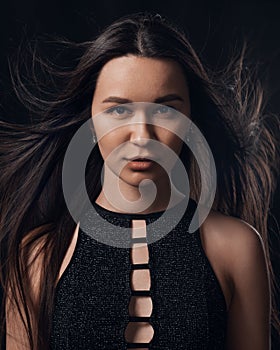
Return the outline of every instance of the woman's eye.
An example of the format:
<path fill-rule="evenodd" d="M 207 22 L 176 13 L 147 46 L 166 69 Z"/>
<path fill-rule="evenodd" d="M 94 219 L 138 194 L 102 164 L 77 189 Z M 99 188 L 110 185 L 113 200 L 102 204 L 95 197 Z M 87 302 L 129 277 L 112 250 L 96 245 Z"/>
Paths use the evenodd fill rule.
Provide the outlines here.
<path fill-rule="evenodd" d="M 158 114 L 171 116 L 175 113 L 175 109 L 173 107 L 167 106 L 160 106 L 162 107 L 158 107 L 155 111 L 155 114 Z"/>
<path fill-rule="evenodd" d="M 106 113 L 111 114 L 113 114 L 119 116 L 124 116 L 128 114 L 131 114 L 131 112 L 128 108 L 121 106 L 114 106 L 116 107 L 109 108 L 106 112 Z"/>
<path fill-rule="evenodd" d="M 168 106 L 165 106 L 158 108 L 158 111 L 161 113 L 165 113 L 169 112 L 170 108 Z"/>

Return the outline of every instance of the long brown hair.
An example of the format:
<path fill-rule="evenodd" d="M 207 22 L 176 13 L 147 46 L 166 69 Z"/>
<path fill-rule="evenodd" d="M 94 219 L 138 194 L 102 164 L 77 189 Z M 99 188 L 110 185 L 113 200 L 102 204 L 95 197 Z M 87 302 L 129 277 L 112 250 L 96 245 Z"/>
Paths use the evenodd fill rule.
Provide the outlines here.
<path fill-rule="evenodd" d="M 189 85 L 193 120 L 205 137 L 214 156 L 218 178 L 214 208 L 228 215 L 239 217 L 254 226 L 261 233 L 268 258 L 270 254 L 267 223 L 279 163 L 279 155 L 276 145 L 276 133 L 279 128 L 277 118 L 264 113 L 263 90 L 257 79 L 253 79 L 249 69 L 244 67 L 246 62 L 244 50 L 227 65 L 227 69 L 217 74 L 205 69 L 183 32 L 161 16 L 147 13 L 140 13 L 122 18 L 110 25 L 95 40 L 77 45 L 84 51 L 75 68 L 58 72 L 54 67 L 35 56 L 33 63 L 39 62 L 50 77 L 58 77 L 58 87 L 44 90 L 36 78 L 30 91 L 18 65 L 12 66 L 12 78 L 16 94 L 34 116 L 28 126 L 0 121 L 0 191 L 1 195 L 0 210 L 0 275 L 3 292 L 1 323 L 4 336 L 4 307 L 9 287 L 23 319 L 28 335 L 31 349 L 48 350 L 49 346 L 55 290 L 55 285 L 63 259 L 70 244 L 76 224 L 67 209 L 62 190 L 62 164 L 67 147 L 76 130 L 91 116 L 91 102 L 98 76 L 103 66 L 113 58 L 129 54 L 158 58 L 172 58 L 183 66 Z M 31 288 L 26 267 L 32 246 L 44 235 L 44 243 L 38 252 L 43 258 L 38 306 L 32 304 L 30 293 Z M 99 150 L 96 146 L 88 161 L 86 181 L 90 198 L 94 200 L 101 191 L 100 177 L 103 161 Z M 190 158 L 189 178 L 192 198 L 198 199 L 199 175 L 194 159 Z M 280 329 L 273 297 L 272 324 Z M 269 259 L 271 285 L 274 286 L 273 273 Z M 184 158 L 188 148 L 184 145 L 180 157 Z M 31 321 L 35 317 L 35 329 L 32 333 Z M 83 206 L 83 199 L 79 197 L 79 204 Z M 25 238 L 24 248 L 22 243 Z"/>

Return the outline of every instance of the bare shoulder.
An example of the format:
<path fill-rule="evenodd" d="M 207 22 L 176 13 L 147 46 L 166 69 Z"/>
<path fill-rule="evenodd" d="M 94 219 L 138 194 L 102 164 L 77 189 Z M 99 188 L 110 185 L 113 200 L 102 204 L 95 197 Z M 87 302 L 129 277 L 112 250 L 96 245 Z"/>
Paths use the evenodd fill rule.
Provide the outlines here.
<path fill-rule="evenodd" d="M 264 247 L 264 243 L 259 232 L 252 226 L 243 220 L 211 210 L 209 214 L 201 226 L 200 231 L 201 238 L 205 252 L 219 280 L 228 304 L 228 322 L 227 349 L 236 349 L 240 350 L 252 348 L 257 349 L 269 349 L 270 319 L 270 294 L 271 296 L 269 277 L 268 262 Z"/>
<path fill-rule="evenodd" d="M 43 262 L 43 256 L 45 241 L 46 243 L 47 234 L 42 236 L 30 245 L 28 240 L 32 239 L 32 231 L 22 240 L 21 245 L 22 251 L 24 254 L 28 246 L 28 272 L 31 284 L 30 295 L 35 306 L 39 296 L 39 290 L 41 274 Z M 28 341 L 28 337 L 18 309 L 14 302 L 14 298 L 11 292 L 9 291 L 8 300 L 5 306 L 6 320 L 6 343 L 7 349 L 29 349 Z M 67 251 L 61 266 L 57 282 L 58 282 L 70 261 L 76 246 L 78 236 L 79 222 L 74 232 L 73 237 Z M 20 302 L 19 307 L 26 323 L 26 315 Z"/>
<path fill-rule="evenodd" d="M 236 269 L 242 265 L 247 266 L 251 262 L 255 262 L 257 268 L 259 260 L 266 261 L 264 250 L 264 244 L 260 234 L 254 227 L 245 221 L 235 217 L 225 215 L 217 211 L 211 210 L 209 214 L 203 223 L 200 228 L 201 237 L 209 252 L 213 252 L 221 258 L 226 266 L 227 272 L 233 276 Z"/>
<path fill-rule="evenodd" d="M 78 222 L 74 232 L 73 237 L 67 251 L 61 266 L 57 282 L 57 284 L 59 280 L 64 272 L 66 268 L 70 262 L 75 250 L 78 238 L 78 237 L 80 222 Z"/>
<path fill-rule="evenodd" d="M 35 259 L 36 261 L 33 265 L 33 270 L 31 270 L 31 274 L 33 272 L 34 276 L 33 277 L 34 281 L 38 281 L 39 280 L 38 275 L 41 269 L 42 259 L 43 258 L 42 253 L 42 249 L 44 245 L 46 239 L 46 235 L 45 235 L 36 240 L 36 241 L 29 250 L 30 252 L 29 261 L 30 263 L 34 262 Z M 78 223 L 73 234 L 73 236 L 62 263 L 57 281 L 58 282 L 70 261 L 73 255 L 77 242 L 80 223 L 79 221 Z M 26 236 L 22 243 L 23 247 L 25 245 L 29 238 L 30 237 Z"/>

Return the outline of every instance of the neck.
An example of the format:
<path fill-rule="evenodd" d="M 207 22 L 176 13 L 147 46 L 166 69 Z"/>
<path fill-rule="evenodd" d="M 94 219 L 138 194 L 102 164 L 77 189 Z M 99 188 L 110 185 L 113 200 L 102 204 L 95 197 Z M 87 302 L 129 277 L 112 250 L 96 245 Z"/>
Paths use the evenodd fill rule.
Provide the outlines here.
<path fill-rule="evenodd" d="M 144 180 L 140 186 L 132 185 L 124 181 L 113 173 L 105 166 L 104 176 L 104 180 L 101 192 L 97 198 L 96 203 L 105 208 L 112 211 L 126 213 L 137 213 L 146 214 L 154 212 L 166 210 L 168 206 L 172 207 L 181 201 L 185 196 L 180 192 L 174 186 L 169 180 L 168 176 L 164 177 L 154 183 L 151 181 Z"/>

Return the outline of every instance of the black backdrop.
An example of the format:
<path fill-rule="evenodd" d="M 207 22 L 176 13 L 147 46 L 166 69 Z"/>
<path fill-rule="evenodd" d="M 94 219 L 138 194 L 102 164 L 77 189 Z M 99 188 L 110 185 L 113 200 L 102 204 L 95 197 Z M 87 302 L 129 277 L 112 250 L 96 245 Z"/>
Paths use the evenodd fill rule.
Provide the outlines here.
<path fill-rule="evenodd" d="M 0 117 L 10 120 L 21 121 L 26 117 L 26 113 L 11 94 L 11 86 L 8 73 L 7 56 L 15 52 L 24 35 L 28 37 L 44 34 L 57 35 L 77 42 L 91 39 L 96 33 L 100 29 L 122 15 L 140 11 L 151 11 L 166 15 L 185 29 L 193 45 L 203 59 L 213 67 L 222 65 L 231 48 L 244 37 L 248 39 L 254 51 L 252 59 L 260 62 L 268 77 L 267 89 L 271 97 L 269 107 L 272 112 L 280 114 L 280 88 L 278 82 L 280 78 L 280 23 L 279 18 L 280 2 L 276 0 L 272 1 L 264 0 L 223 0 L 208 1 L 196 0 L 187 0 L 183 2 L 176 0 L 164 3 L 158 0 L 114 1 L 110 0 L 92 1 L 66 1 L 10 0 L 1 2 L 0 15 L 0 89 Z M 280 224 L 280 185 L 273 199 L 272 215 Z M 275 248 L 273 259 L 276 274 L 280 277 L 280 260 L 277 254 L 280 247 L 275 238 L 275 234 L 271 234 L 271 241 Z M 274 221 L 271 216 L 269 224 L 272 232 L 280 233 Z M 275 342 L 273 348 L 280 349 L 280 344 Z"/>

